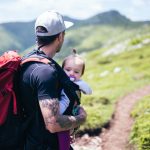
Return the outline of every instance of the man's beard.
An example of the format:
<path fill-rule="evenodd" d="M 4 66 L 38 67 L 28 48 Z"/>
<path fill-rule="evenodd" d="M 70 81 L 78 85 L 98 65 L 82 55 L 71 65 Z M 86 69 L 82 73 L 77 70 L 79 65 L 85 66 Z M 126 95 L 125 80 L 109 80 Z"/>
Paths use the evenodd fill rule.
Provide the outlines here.
<path fill-rule="evenodd" d="M 60 51 L 62 47 L 62 43 L 60 43 L 57 48 L 56 53 L 60 52 Z"/>

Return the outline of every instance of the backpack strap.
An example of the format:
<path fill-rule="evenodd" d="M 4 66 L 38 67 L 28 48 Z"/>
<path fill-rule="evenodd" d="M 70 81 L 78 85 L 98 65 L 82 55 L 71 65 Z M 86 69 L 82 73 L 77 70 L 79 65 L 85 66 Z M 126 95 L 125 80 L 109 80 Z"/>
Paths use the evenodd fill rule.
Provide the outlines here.
<path fill-rule="evenodd" d="M 51 61 L 50 60 L 46 58 L 36 57 L 30 57 L 25 59 L 19 64 L 22 65 L 28 62 L 41 62 L 46 64 L 50 64 Z"/>

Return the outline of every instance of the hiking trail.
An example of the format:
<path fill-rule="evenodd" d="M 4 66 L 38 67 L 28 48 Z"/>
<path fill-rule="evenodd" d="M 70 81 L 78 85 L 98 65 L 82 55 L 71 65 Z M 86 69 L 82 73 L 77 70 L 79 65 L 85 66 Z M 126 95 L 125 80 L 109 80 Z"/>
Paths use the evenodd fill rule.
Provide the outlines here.
<path fill-rule="evenodd" d="M 134 121 L 130 114 L 135 104 L 145 96 L 148 95 L 150 95 L 150 85 L 149 85 L 134 91 L 123 97 L 122 97 L 117 101 L 115 111 L 112 119 L 110 122 L 110 127 L 107 129 L 103 129 L 100 135 L 99 136 L 91 137 L 90 137 L 86 134 L 80 138 L 79 137 L 73 145 L 74 149 L 75 150 L 133 150 L 132 147 L 130 147 L 128 140 L 131 129 L 134 122 Z"/>

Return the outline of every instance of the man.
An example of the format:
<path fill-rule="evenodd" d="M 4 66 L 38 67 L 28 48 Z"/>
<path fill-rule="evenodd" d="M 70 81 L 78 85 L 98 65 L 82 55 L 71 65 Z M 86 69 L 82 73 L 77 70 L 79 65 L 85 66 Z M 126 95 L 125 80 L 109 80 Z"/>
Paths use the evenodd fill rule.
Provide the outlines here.
<path fill-rule="evenodd" d="M 28 118 L 32 118 L 32 122 L 28 130 L 27 135 L 27 139 L 25 145 L 25 150 L 59 150 L 56 132 L 68 130 L 75 128 L 85 122 L 86 118 L 86 113 L 82 107 L 80 107 L 78 116 L 74 116 L 60 115 L 59 108 L 59 99 L 62 88 L 61 83 L 59 79 L 59 73 L 55 64 L 52 59 L 56 53 L 60 51 L 64 40 L 65 32 L 66 28 L 73 24 L 63 21 L 62 17 L 59 13 L 51 11 L 47 11 L 40 15 L 37 19 L 35 25 L 35 31 L 38 49 L 33 51 L 24 58 L 25 61 L 27 57 L 37 56 L 41 58 L 41 56 L 49 59 L 51 64 L 40 63 L 42 62 L 31 61 L 22 65 L 20 73 L 20 82 L 21 98 L 25 113 Z"/>

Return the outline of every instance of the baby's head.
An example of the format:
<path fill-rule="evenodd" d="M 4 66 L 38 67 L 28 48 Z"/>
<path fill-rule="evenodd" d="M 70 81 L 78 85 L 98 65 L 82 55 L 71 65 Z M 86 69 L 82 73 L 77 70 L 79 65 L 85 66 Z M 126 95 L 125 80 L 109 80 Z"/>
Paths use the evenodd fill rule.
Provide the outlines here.
<path fill-rule="evenodd" d="M 62 67 L 68 76 L 72 79 L 73 79 L 73 81 L 79 80 L 84 73 L 85 67 L 85 63 L 83 59 L 77 54 L 76 55 L 76 51 L 77 50 L 73 49 L 73 54 L 68 56 L 68 57 L 65 58 L 62 64 Z"/>

